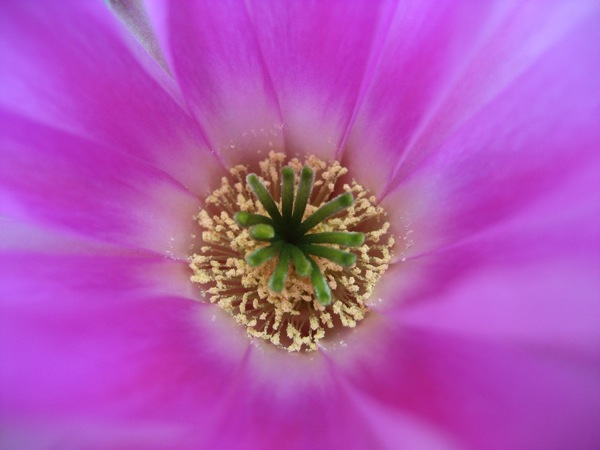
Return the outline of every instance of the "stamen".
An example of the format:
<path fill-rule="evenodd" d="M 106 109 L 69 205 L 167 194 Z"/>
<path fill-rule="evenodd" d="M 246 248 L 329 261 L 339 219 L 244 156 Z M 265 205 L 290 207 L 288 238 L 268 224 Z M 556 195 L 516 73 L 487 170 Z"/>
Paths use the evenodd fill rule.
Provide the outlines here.
<path fill-rule="evenodd" d="M 318 350 L 317 343 L 332 331 L 355 327 L 368 313 L 367 303 L 376 282 L 389 265 L 394 238 L 389 232 L 390 225 L 384 219 L 385 213 L 368 191 L 357 183 L 343 184 L 339 181 L 348 171 L 337 162 L 326 163 L 311 155 L 304 163 L 295 158 L 286 162 L 286 155 L 271 152 L 266 160 L 259 162 L 260 173 L 250 174 L 245 166 L 231 168 L 231 178 L 221 178 L 221 185 L 206 198 L 205 205 L 198 215 L 201 244 L 191 259 L 192 281 L 199 284 L 205 299 L 224 309 L 241 325 L 245 327 L 249 336 L 264 339 L 289 351 Z"/>

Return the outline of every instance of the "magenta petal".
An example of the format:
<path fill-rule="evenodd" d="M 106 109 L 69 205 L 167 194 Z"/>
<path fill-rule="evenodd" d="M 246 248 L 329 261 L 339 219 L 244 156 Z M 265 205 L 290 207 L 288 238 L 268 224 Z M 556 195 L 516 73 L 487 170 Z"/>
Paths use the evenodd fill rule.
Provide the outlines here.
<path fill-rule="evenodd" d="M 0 68 L 0 106 L 50 126 L 102 143 L 111 151 L 126 152 L 165 170 L 195 192 L 204 195 L 211 172 L 218 168 L 218 162 L 211 155 L 193 119 L 184 111 L 174 86 L 162 69 L 136 45 L 102 2 L 80 2 L 76 0 L 56 3 L 11 2 L 3 5 L 0 17 L 0 53 L 3 63 Z"/>
<path fill-rule="evenodd" d="M 95 445 L 94 436 L 107 429 L 103 437 L 113 448 L 124 445 L 115 429 L 121 427 L 125 433 L 132 433 L 132 443 L 147 442 L 148 436 L 160 437 L 160 429 L 169 437 L 181 438 L 191 423 L 201 423 L 209 418 L 241 355 L 229 344 L 229 356 L 224 356 L 221 344 L 211 333 L 210 306 L 191 300 L 186 264 L 162 258 L 143 256 L 46 256 L 31 254 L 4 254 L 0 263 L 0 352 L 3 363 L 0 372 L 0 412 L 3 423 L 23 428 L 23 434 L 53 432 L 71 445 L 87 447 Z M 82 425 L 81 429 L 69 427 L 69 422 Z"/>
<path fill-rule="evenodd" d="M 134 8 L 120 23 L 103 4 L 68 0 L 60 3 L 6 1 L 0 8 L 0 352 L 0 446 L 42 448 L 391 448 L 594 448 L 600 440 L 596 419 L 600 416 L 600 202 L 600 159 L 599 8 L 595 2 L 433 1 L 400 2 L 223 0 L 123 1 Z M 399 242 L 394 263 L 376 288 L 368 318 L 348 334 L 321 342 L 318 354 L 288 354 L 264 343 L 252 342 L 230 316 L 200 299 L 190 282 L 187 261 L 200 199 L 226 166 L 271 149 L 336 158 L 352 168 L 352 177 L 372 188 L 388 211 Z M 142 44 L 126 33 L 129 25 Z"/>
<path fill-rule="evenodd" d="M 510 342 L 543 346 L 547 352 L 595 355 L 600 357 L 600 330 L 597 323 L 600 312 L 600 269 L 593 257 L 562 256 L 558 258 L 548 257 L 546 261 L 538 263 L 524 263 L 515 259 L 508 263 L 485 264 L 480 256 L 463 248 L 458 251 L 453 251 L 429 264 L 424 260 L 428 273 L 443 272 L 444 276 L 430 276 L 428 282 L 437 286 L 429 289 L 422 286 L 407 294 L 403 301 L 414 303 L 396 307 L 394 314 L 404 324 L 417 324 L 428 329 L 449 331 L 472 338 L 483 337 L 501 342 Z M 454 272 L 449 269 L 453 264 L 462 267 Z M 462 262 L 471 259 L 469 263 Z"/>
<path fill-rule="evenodd" d="M 596 3 L 555 2 L 548 5 L 537 5 L 523 17 L 517 8 L 497 32 L 486 41 L 457 84 L 427 123 L 428 129 L 436 131 L 417 135 L 396 165 L 394 178 L 389 185 L 392 189 L 408 175 L 414 176 L 422 164 L 431 165 L 427 160 L 428 155 L 434 154 L 436 159 L 445 165 L 452 160 L 460 164 L 469 161 L 471 155 L 485 155 L 487 164 L 479 168 L 479 174 L 501 167 L 508 171 L 519 165 L 526 166 L 542 157 L 547 162 L 556 161 L 556 157 L 571 153 L 575 162 L 582 155 L 590 154 L 589 148 L 599 141 L 599 132 L 592 126 L 599 111 L 600 93 L 598 79 L 591 74 L 598 69 L 600 50 L 592 44 L 600 38 L 598 23 L 600 19 L 600 9 Z M 566 152 L 566 148 L 577 148 L 575 152 Z"/>
<path fill-rule="evenodd" d="M 130 247 L 149 249 L 172 257 L 187 258 L 194 224 L 193 216 L 199 207 L 199 200 L 169 176 L 145 163 L 124 154 L 109 152 L 106 148 L 66 133 L 0 111 L 0 143 L 3 153 L 3 163 L 0 167 L 0 180 L 6 199 L 0 207 L 3 215 L 25 221 L 32 221 L 63 229 L 90 238 L 104 240 Z"/>
<path fill-rule="evenodd" d="M 383 403 L 365 393 L 361 387 L 341 382 L 350 400 L 350 407 L 357 411 L 366 425 L 378 436 L 379 448 L 393 449 L 397 448 L 418 449 L 459 449 L 458 441 L 450 437 L 450 433 L 445 432 L 417 415 Z M 353 443 L 349 443 L 347 448 L 351 447 Z"/>
<path fill-rule="evenodd" d="M 205 424 L 206 429 L 211 431 L 210 439 L 200 444 L 207 448 L 238 448 L 242 449 L 271 448 L 301 449 L 312 448 L 380 448 L 379 436 L 363 421 L 361 416 L 330 371 L 325 361 L 319 356 L 276 354 L 271 347 L 263 348 L 260 344 L 253 347 L 235 376 L 235 380 L 222 394 L 220 407 L 213 410 L 213 419 Z"/>
<path fill-rule="evenodd" d="M 17 252 L 29 252 L 35 254 L 105 254 L 111 252 L 124 251 L 119 246 L 110 246 L 105 242 L 99 242 L 77 234 L 65 232 L 65 230 L 50 229 L 42 224 L 37 224 L 3 216 L 0 220 L 0 254 L 7 254 Z"/>
<path fill-rule="evenodd" d="M 428 158 L 435 154 L 443 163 L 460 164 L 471 155 L 480 155 L 482 167 L 474 172 L 489 180 L 488 171 L 509 168 L 555 153 L 573 144 L 567 140 L 584 130 L 589 134 L 594 128 L 589 123 L 597 114 L 599 85 L 594 73 L 598 70 L 598 48 L 591 43 L 598 41 L 598 10 L 592 2 L 505 3 L 482 3 L 478 5 L 434 2 L 418 4 L 414 11 L 401 9 L 371 89 L 367 93 L 350 140 L 349 157 L 368 178 L 375 160 L 392 169 L 388 178 L 378 174 L 372 181 L 377 190 L 392 190 L 418 174 L 419 168 L 431 169 L 430 177 L 439 177 L 440 167 L 433 168 Z M 468 169 L 464 166 L 460 171 L 461 177 Z"/>
<path fill-rule="evenodd" d="M 578 354 L 597 354 L 600 347 L 600 330 L 597 319 L 600 315 L 600 202 L 596 201 L 596 192 L 600 191 L 599 165 L 592 163 L 567 179 L 556 180 L 557 186 L 535 202 L 474 233 L 458 233 L 448 223 L 451 238 L 439 246 L 421 250 L 395 263 L 375 294 L 385 300 L 376 307 L 406 324 L 498 340 L 540 345 L 556 352 L 568 351 Z"/>
<path fill-rule="evenodd" d="M 597 319 L 600 315 L 600 225 L 600 203 L 591 201 L 600 187 L 596 169 L 583 172 L 566 187 L 508 221 L 448 247 L 418 256 L 394 267 L 394 273 L 412 280 L 400 290 L 391 294 L 399 302 L 393 306 L 399 320 L 409 324 L 502 340 L 544 345 L 549 349 L 578 353 L 597 354 L 600 347 L 600 330 Z"/>
<path fill-rule="evenodd" d="M 409 154 L 406 159 L 399 162 L 401 168 L 389 185 L 390 191 L 382 203 L 392 205 L 405 203 L 408 197 L 412 211 L 391 210 L 396 218 L 405 213 L 413 215 L 414 231 L 423 235 L 414 241 L 422 244 L 415 253 L 452 245 L 513 218 L 547 197 L 556 196 L 543 212 L 545 218 L 551 221 L 553 216 L 560 216 L 575 205 L 596 204 L 594 193 L 598 188 L 597 175 L 600 165 L 596 150 L 600 145 L 600 129 L 595 125 L 600 112 L 600 83 L 594 75 L 600 56 L 595 42 L 598 31 L 596 16 L 580 17 L 551 42 L 545 42 L 544 51 L 497 92 L 456 123 L 443 129 L 445 134 L 442 141 Z M 565 185 L 576 182 L 577 190 L 560 197 Z M 455 116 L 448 112 L 447 120 Z"/>
<path fill-rule="evenodd" d="M 245 152 L 284 150 L 281 130 L 282 124 L 276 97 L 258 47 L 253 28 L 243 1 L 239 0 L 209 1 L 181 0 L 176 3 L 156 0 L 146 3 L 149 19 L 169 65 L 181 88 L 188 107 L 199 123 L 212 149 L 228 164 L 237 163 L 244 160 Z"/>
<path fill-rule="evenodd" d="M 366 352 L 345 365 L 344 372 L 353 385 L 388 408 L 417 417 L 449 436 L 462 447 L 499 449 L 512 448 L 547 448 L 549 443 L 556 447 L 593 448 L 600 436 L 595 423 L 600 411 L 600 359 L 591 360 L 573 355 L 547 355 L 542 347 L 513 345 L 509 342 L 493 343 L 423 330 L 383 321 L 375 340 L 382 339 L 377 351 Z"/>
<path fill-rule="evenodd" d="M 503 12 L 495 10 L 493 2 L 477 3 L 445 1 L 422 1 L 418 2 L 398 2 L 389 31 L 382 46 L 375 72 L 370 82 L 352 129 L 344 156 L 360 175 L 360 179 L 369 180 L 369 186 L 378 193 L 382 191 L 411 137 L 420 124 L 435 107 L 436 102 L 460 72 L 497 18 Z"/>
<path fill-rule="evenodd" d="M 394 410 L 365 396 L 362 388 L 357 389 L 342 378 L 335 359 L 339 355 L 323 353 L 319 354 L 286 354 L 265 343 L 255 342 L 232 378 L 231 384 L 222 392 L 221 405 L 213 411 L 212 420 L 204 425 L 211 431 L 208 440 L 202 440 L 202 446 L 209 448 L 242 448 L 330 449 L 397 448 L 400 444 L 410 448 L 424 448 L 429 445 L 442 449 L 454 447 L 452 440 L 419 418 Z"/>
<path fill-rule="evenodd" d="M 255 25 L 255 31 L 275 88 L 285 126 L 284 131 L 287 145 L 293 152 L 314 153 L 328 159 L 341 158 L 341 151 L 365 87 L 370 81 L 378 53 L 388 31 L 393 3 L 333 1 L 319 2 L 267 2 L 251 0 L 249 8 Z"/>

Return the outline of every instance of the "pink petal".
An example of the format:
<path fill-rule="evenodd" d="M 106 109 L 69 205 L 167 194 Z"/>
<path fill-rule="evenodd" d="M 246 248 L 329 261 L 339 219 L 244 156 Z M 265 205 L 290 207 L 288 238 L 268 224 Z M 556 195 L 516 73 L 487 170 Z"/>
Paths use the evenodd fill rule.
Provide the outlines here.
<path fill-rule="evenodd" d="M 262 58 L 246 8 L 241 0 L 230 0 L 216 2 L 185 0 L 176 2 L 154 1 L 145 4 L 149 20 L 171 71 L 177 79 L 188 107 L 200 125 L 212 149 L 228 164 L 243 162 L 247 151 L 255 155 L 257 151 L 283 150 L 283 143 L 281 131 L 282 124 L 276 97 Z"/>
<path fill-rule="evenodd" d="M 102 240 L 130 247 L 149 249 L 172 257 L 187 258 L 194 228 L 193 216 L 199 208 L 199 201 L 188 191 L 166 174 L 130 156 L 108 151 L 104 147 L 55 129 L 0 111 L 0 142 L 3 150 L 3 163 L 0 167 L 0 180 L 6 199 L 0 207 L 4 215 L 27 222 L 31 221 L 65 230 L 89 238 Z"/>
<path fill-rule="evenodd" d="M 250 2 L 249 7 L 260 48 L 277 94 L 283 120 L 286 144 L 291 152 L 314 153 L 329 160 L 341 157 L 341 149 L 345 144 L 346 134 L 350 127 L 364 90 L 370 81 L 376 60 L 390 24 L 393 2 L 376 3 L 339 1 L 313 2 L 294 1 L 288 2 L 266 2 L 258 0 Z"/>
<path fill-rule="evenodd" d="M 399 264 L 394 269 L 398 275 L 412 277 L 414 283 L 403 291 L 394 293 L 395 298 L 408 305 L 396 304 L 397 315 L 408 323 L 416 323 L 433 328 L 529 343 L 540 343 L 559 350 L 597 354 L 600 347 L 600 332 L 597 319 L 600 315 L 600 222 L 600 204 L 590 201 L 596 190 L 581 192 L 580 198 L 563 189 L 563 195 L 549 198 L 513 220 L 455 245 Z M 590 176 L 595 178 L 595 184 L 598 188 L 597 168 Z M 581 188 L 581 179 L 572 183 Z M 559 210 L 561 205 L 570 205 L 563 211 Z"/>
<path fill-rule="evenodd" d="M 449 333 L 436 333 L 379 318 L 377 329 L 370 340 L 349 343 L 346 362 L 336 358 L 347 379 L 358 389 L 400 414 L 409 414 L 450 436 L 464 448 L 538 448 L 557 447 L 592 448 L 600 437 L 595 422 L 600 412 L 600 359 L 591 360 L 573 355 L 548 355 L 543 347 L 514 345 L 510 342 L 491 342 L 460 337 Z M 359 351 L 357 344 L 362 347 L 371 351 Z"/>
<path fill-rule="evenodd" d="M 378 60 L 371 63 L 377 67 L 362 101 L 343 156 L 366 183 L 378 193 L 382 191 L 413 132 L 431 110 L 448 85 L 457 75 L 502 12 L 495 8 L 492 2 L 476 3 L 444 1 L 422 2 L 398 2 L 392 21 Z"/>
<path fill-rule="evenodd" d="M 433 154 L 448 164 L 463 164 L 468 154 L 487 162 L 487 171 L 470 169 L 489 181 L 489 170 L 509 169 L 518 164 L 528 168 L 530 162 L 561 150 L 569 139 L 585 129 L 589 136 L 591 118 L 597 116 L 598 81 L 593 74 L 597 71 L 598 49 L 592 43 L 598 40 L 598 11 L 592 2 L 547 2 L 542 5 L 534 2 L 464 4 L 432 2 L 431 4 L 420 2 L 418 6 L 404 3 L 398 13 L 375 78 L 365 100 L 349 140 L 348 157 L 362 177 L 370 177 L 376 191 L 392 191 L 423 168 L 431 170 L 430 177 L 439 177 L 440 167 L 434 167 L 428 159 Z M 374 160 L 392 171 L 372 176 Z M 463 165 L 460 171 L 461 176 L 469 169 Z"/>
<path fill-rule="evenodd" d="M 117 246 L 111 246 L 104 242 L 100 242 L 72 233 L 65 233 L 64 230 L 49 229 L 42 224 L 38 224 L 17 220 L 3 216 L 0 220 L 0 234 L 3 238 L 0 242 L 0 254 L 6 254 L 16 252 L 32 252 L 38 254 L 101 254 L 123 250 Z"/>
<path fill-rule="evenodd" d="M 600 54 L 592 36 L 597 33 L 596 15 L 587 19 L 579 17 L 575 29 L 563 30 L 560 38 L 544 47 L 544 52 L 496 95 L 483 104 L 444 136 L 444 141 L 421 151 L 417 149 L 400 164 L 411 172 L 400 171 L 390 186 L 391 193 L 384 197 L 383 205 L 403 205 L 399 208 L 390 207 L 392 224 L 405 222 L 402 216 L 408 216 L 414 230 L 414 255 L 443 246 L 451 245 L 514 217 L 555 190 L 559 192 L 572 179 L 580 179 L 580 191 L 566 199 L 555 201 L 546 213 L 547 219 L 569 208 L 575 202 L 583 204 L 593 202 L 593 193 L 598 184 L 592 181 L 597 175 L 581 174 L 587 170 L 598 170 L 599 163 L 595 150 L 600 144 L 600 129 L 595 125 L 600 111 L 600 86 L 594 74 Z"/>
<path fill-rule="evenodd" d="M 408 324 L 504 341 L 541 345 L 558 352 L 570 351 L 576 354 L 597 354 L 600 347 L 600 330 L 597 324 L 600 313 L 600 204 L 595 197 L 600 188 L 600 180 L 597 175 L 600 167 L 596 162 L 569 179 L 558 180 L 555 189 L 524 209 L 474 234 L 465 233 L 458 239 L 397 261 L 383 279 L 374 296 L 383 300 L 374 306 Z"/>
<path fill-rule="evenodd" d="M 341 368 L 356 389 L 368 392 L 373 401 L 382 403 L 401 414 L 408 414 L 469 448 L 547 448 L 549 441 L 558 448 L 568 446 L 590 448 L 598 438 L 593 422 L 600 412 L 600 334 L 597 319 L 600 315 L 600 227 L 598 160 L 588 157 L 588 164 L 556 180 L 556 185 L 534 201 L 475 233 L 459 235 L 461 239 L 447 241 L 444 246 L 397 261 L 381 281 L 374 295 L 374 306 L 382 315 L 375 313 L 342 343 L 335 345 L 334 363 Z"/>
<path fill-rule="evenodd" d="M 587 3 L 511 6 L 400 3 L 396 12 L 345 2 L 320 4 L 315 12 L 302 3 L 290 18 L 275 4 L 231 2 L 211 3 L 150 3 L 149 13 L 164 60 L 153 54 L 177 79 L 177 85 L 97 13 L 56 11 L 56 24 L 44 23 L 49 11 L 27 16 L 13 4 L 0 25 L 7 40 L 0 42 L 8 69 L 0 69 L 1 103 L 0 124 L 4 164 L 0 169 L 0 212 L 10 215 L 9 235 L 22 241 L 30 230 L 47 252 L 55 248 L 61 257 L 31 252 L 29 246 L 4 244 L 0 265 L 0 361 L 0 413 L 9 433 L 2 443 L 86 447 L 214 446 L 299 448 L 322 447 L 501 448 L 593 447 L 600 439 L 595 422 L 600 413 L 600 337 L 596 323 L 600 291 L 598 265 L 598 148 L 597 15 L 588 15 Z M 321 355 L 286 355 L 260 343 L 249 347 L 243 331 L 211 305 L 195 303 L 186 264 L 132 251 L 140 247 L 183 259 L 188 251 L 197 198 L 217 164 L 207 146 L 228 164 L 246 158 L 244 151 L 282 147 L 284 139 L 290 150 L 334 155 L 345 148 L 344 157 L 390 206 L 396 226 L 416 241 L 385 277 L 376 295 L 385 301 L 349 339 L 324 343 Z M 74 73 L 66 73 L 39 42 L 48 42 L 68 60 L 81 61 Z M 116 255 L 112 246 L 101 255 L 84 237 L 129 248 Z M 89 57 L 88 48 L 103 61 L 102 78 Z M 89 37 L 71 25 L 85 18 Z M 76 257 L 67 250 L 70 243 L 90 255 Z M 14 228 L 21 220 L 28 228 L 21 233 Z"/>
<path fill-rule="evenodd" d="M 0 52 L 3 62 L 0 72 L 0 104 L 6 108 L 39 122 L 104 144 L 108 151 L 126 152 L 165 170 L 196 193 L 205 194 L 207 181 L 211 179 L 211 173 L 219 170 L 219 165 L 208 149 L 193 119 L 182 108 L 176 86 L 160 67 L 137 46 L 102 2 L 81 2 L 75 0 L 58 3 L 11 2 L 3 5 L 0 17 Z"/>
<path fill-rule="evenodd" d="M 136 436 L 138 445 L 152 435 L 182 436 L 190 424 L 207 421 L 248 344 L 236 347 L 223 328 L 216 332 L 210 305 L 190 300 L 195 296 L 188 282 L 188 270 L 186 264 L 162 258 L 134 255 L 43 256 L 32 253 L 14 253 L 2 256 L 0 268 L 0 309 L 0 352 L 3 363 L 0 372 L 0 412 L 3 422 L 23 428 L 23 435 L 37 430 L 57 436 L 72 445 L 106 429 L 103 439 L 114 439 L 111 446 L 124 444 L 116 430 L 120 427 L 126 435 Z M 81 444 L 88 447 L 94 443 L 93 439 Z M 81 430 L 68 424 L 82 424 Z M 123 420 L 129 425 L 123 429 Z"/>
<path fill-rule="evenodd" d="M 452 439 L 449 434 L 444 432 L 427 421 L 409 412 L 385 405 L 365 393 L 361 387 L 348 384 L 342 383 L 352 402 L 350 406 L 359 413 L 364 421 L 378 437 L 380 443 L 378 447 L 392 449 L 398 448 L 449 449 L 456 449 L 460 448 L 456 440 Z"/>
<path fill-rule="evenodd" d="M 252 347 L 243 366 L 235 376 L 235 381 L 222 394 L 220 407 L 214 410 L 212 420 L 203 425 L 210 431 L 210 439 L 201 443 L 208 448 L 287 448 L 291 449 L 320 448 L 380 448 L 379 436 L 366 424 L 330 372 L 326 363 L 320 355 L 284 354 L 270 346 L 258 345 Z"/>
<path fill-rule="evenodd" d="M 454 442 L 445 434 L 435 429 L 418 417 L 392 410 L 362 394 L 363 389 L 348 384 L 341 377 L 338 368 L 337 353 L 325 348 L 319 353 L 305 354 L 287 354 L 261 341 L 256 341 L 251 347 L 228 389 L 222 392 L 222 404 L 213 411 L 212 420 L 205 424 L 205 428 L 212 431 L 206 441 L 202 440 L 202 445 L 207 447 L 264 448 L 285 448 L 294 449 L 317 448 L 396 448 L 401 445 L 410 448 L 455 448 Z M 361 335 L 364 330 L 358 329 L 356 335 Z"/>

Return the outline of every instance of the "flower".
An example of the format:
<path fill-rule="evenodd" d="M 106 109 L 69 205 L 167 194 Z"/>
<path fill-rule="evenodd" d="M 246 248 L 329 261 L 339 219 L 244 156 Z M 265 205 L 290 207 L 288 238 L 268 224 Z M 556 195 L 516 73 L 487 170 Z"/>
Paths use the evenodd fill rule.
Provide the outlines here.
<path fill-rule="evenodd" d="M 104 4 L 74 0 L 59 2 L 4 2 L 0 8 L 0 222 L 2 241 L 0 268 L 0 404 L 3 447 L 198 448 L 593 448 L 600 440 L 597 421 L 600 411 L 600 248 L 599 205 L 600 9 L 595 1 L 456 2 L 360 1 L 287 2 L 269 1 L 112 1 L 114 16 Z M 374 291 L 370 315 L 354 332 L 322 344 L 318 352 L 289 354 L 267 343 L 252 342 L 232 319 L 204 300 L 190 282 L 189 261 L 195 214 L 228 167 L 254 159 L 268 149 L 341 161 L 386 207 L 400 242 L 394 263 Z"/>

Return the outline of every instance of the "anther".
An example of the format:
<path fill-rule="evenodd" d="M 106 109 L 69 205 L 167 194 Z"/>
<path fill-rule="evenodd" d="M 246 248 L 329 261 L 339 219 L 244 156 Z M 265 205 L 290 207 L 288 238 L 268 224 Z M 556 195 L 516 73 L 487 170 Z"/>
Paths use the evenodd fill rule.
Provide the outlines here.
<path fill-rule="evenodd" d="M 191 280 L 199 285 L 205 301 L 211 302 L 230 314 L 239 325 L 244 327 L 250 337 L 262 339 L 289 351 L 316 351 L 320 341 L 332 333 L 336 336 L 345 329 L 353 328 L 368 315 L 367 300 L 371 297 L 375 284 L 388 267 L 394 242 L 383 208 L 372 201 L 373 197 L 366 188 L 352 180 L 350 184 L 343 184 L 341 180 L 348 171 L 336 161 L 326 162 L 309 155 L 304 163 L 295 157 L 286 162 L 286 155 L 271 152 L 265 160 L 258 162 L 260 173 L 248 175 L 248 167 L 240 165 L 232 168 L 230 177 L 222 177 L 220 186 L 209 195 L 197 217 L 201 241 L 190 261 L 192 271 Z"/>

